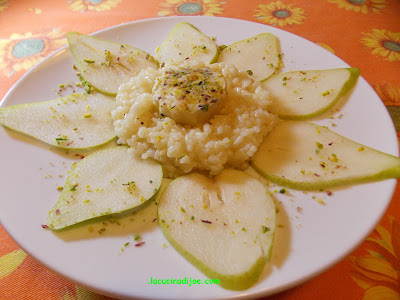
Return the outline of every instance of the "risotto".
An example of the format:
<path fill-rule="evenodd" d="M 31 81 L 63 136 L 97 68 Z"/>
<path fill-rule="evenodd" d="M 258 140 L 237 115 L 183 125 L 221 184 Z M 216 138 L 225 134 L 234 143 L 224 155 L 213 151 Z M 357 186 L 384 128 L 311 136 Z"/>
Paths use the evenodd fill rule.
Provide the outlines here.
<path fill-rule="evenodd" d="M 268 106 L 270 105 L 269 94 L 245 72 L 239 72 L 233 65 L 215 64 L 209 65 L 199 62 L 185 62 L 178 66 L 173 65 L 156 70 L 151 68 L 145 69 L 120 87 L 116 98 L 117 106 L 112 115 L 119 143 L 129 145 L 132 153 L 144 159 L 153 158 L 163 164 L 165 176 L 174 177 L 193 171 L 207 171 L 211 175 L 216 175 L 226 167 L 245 169 L 248 165 L 248 161 L 255 153 L 264 136 L 270 132 L 278 119 L 275 115 L 268 113 Z"/>

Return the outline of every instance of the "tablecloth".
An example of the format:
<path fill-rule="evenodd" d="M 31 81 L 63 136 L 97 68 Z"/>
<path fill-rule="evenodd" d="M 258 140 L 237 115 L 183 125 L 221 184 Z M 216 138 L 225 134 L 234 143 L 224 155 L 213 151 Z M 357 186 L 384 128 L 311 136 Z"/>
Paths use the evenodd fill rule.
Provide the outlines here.
<path fill-rule="evenodd" d="M 360 69 L 362 75 L 376 91 L 387 108 L 393 120 L 399 137 L 400 127 L 400 0 L 321 0 L 317 1 L 297 0 L 229 0 L 225 1 L 211 0 L 17 0 L 0 0 L 0 98 L 2 98 L 18 79 L 44 58 L 66 44 L 66 32 L 73 31 L 89 34 L 110 26 L 132 21 L 158 17 L 198 15 L 235 18 L 256 22 L 276 27 L 303 37 L 332 52 L 352 66 Z M 271 297 L 271 299 L 400 299 L 400 186 L 398 185 L 389 208 L 379 224 L 366 240 L 352 253 L 329 270 L 301 285 Z M 0 225 L 0 299 L 105 299 L 106 297 L 91 292 L 49 271 L 24 252 Z"/>

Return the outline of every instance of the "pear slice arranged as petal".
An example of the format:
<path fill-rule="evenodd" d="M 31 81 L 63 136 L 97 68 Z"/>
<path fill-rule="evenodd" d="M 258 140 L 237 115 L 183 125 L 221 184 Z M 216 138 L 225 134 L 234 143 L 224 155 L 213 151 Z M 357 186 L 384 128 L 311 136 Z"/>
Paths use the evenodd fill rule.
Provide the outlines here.
<path fill-rule="evenodd" d="M 115 105 L 115 99 L 111 97 L 98 94 L 76 94 L 48 101 L 22 104 L 0 108 L 0 123 L 9 128 L 33 137 L 58 148 L 66 149 L 79 150 L 93 148 L 107 143 L 116 137 L 116 135 L 111 117 L 111 112 Z"/>
<path fill-rule="evenodd" d="M 358 68 L 340 68 L 336 69 L 300 71 L 295 71 L 272 75 L 262 83 L 263 87 L 270 92 L 273 103 L 270 108 L 270 112 L 277 114 L 280 118 L 285 119 L 303 120 L 320 115 L 330 110 L 342 97 L 348 93 L 351 88 L 355 85 L 360 72 Z"/>
<path fill-rule="evenodd" d="M 281 121 L 263 141 L 251 162 L 252 166 L 262 175 L 270 181 L 289 188 L 300 190 L 321 190 L 334 187 L 366 182 L 376 181 L 400 177 L 400 159 L 396 157 L 373 149 L 346 138 L 324 127 L 302 121 Z"/>
<path fill-rule="evenodd" d="M 68 32 L 67 38 L 71 51 L 77 63 L 80 73 L 80 79 L 100 92 L 110 95 L 116 95 L 120 85 L 139 73 L 143 69 L 151 67 L 157 69 L 159 65 L 150 54 L 140 49 L 124 44 L 120 44 L 113 42 L 100 39 L 75 32 Z"/>
<path fill-rule="evenodd" d="M 247 71 L 255 81 L 260 81 L 267 78 L 274 73 L 276 69 L 280 67 L 281 59 L 279 41 L 276 36 L 270 33 L 263 33 L 256 36 L 236 42 L 228 46 L 221 51 L 218 57 L 218 62 L 222 62 L 235 65 L 240 71 Z"/>
<path fill-rule="evenodd" d="M 159 223 L 165 236 L 178 252 L 208 277 L 220 280 L 220 285 L 226 289 L 239 290 L 247 289 L 256 282 L 264 268 L 266 261 L 270 258 L 275 229 L 275 208 L 274 203 L 265 186 L 255 178 L 241 171 L 226 169 L 212 179 L 197 173 L 193 173 L 179 177 L 170 183 L 162 195 L 159 203 L 158 214 Z"/>
<path fill-rule="evenodd" d="M 70 171 L 67 179 L 58 201 L 48 215 L 47 224 L 50 229 L 61 229 L 74 224 L 90 219 L 110 214 L 117 213 L 139 206 L 154 196 L 162 183 L 163 174 L 161 165 L 153 160 L 144 160 L 134 158 L 132 154 L 128 152 L 128 147 L 122 146 L 118 146 L 103 150 L 97 151 L 87 156 L 76 164 Z"/>
<path fill-rule="evenodd" d="M 205 35 L 192 25 L 183 21 L 175 26 L 168 37 L 156 50 L 156 57 L 159 62 L 167 64 L 183 62 L 184 61 L 189 60 L 201 61 L 207 63 L 214 63 L 218 56 L 218 48 L 216 42 L 212 39 Z"/>

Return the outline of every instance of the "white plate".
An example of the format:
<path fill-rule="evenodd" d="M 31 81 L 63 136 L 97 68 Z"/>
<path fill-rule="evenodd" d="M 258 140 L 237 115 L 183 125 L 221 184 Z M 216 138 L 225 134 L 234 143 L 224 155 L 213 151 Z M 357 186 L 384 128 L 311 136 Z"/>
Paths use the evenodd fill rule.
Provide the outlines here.
<path fill-rule="evenodd" d="M 202 298 L 252 297 L 272 294 L 294 286 L 320 273 L 339 261 L 357 246 L 373 229 L 384 213 L 391 199 L 397 181 L 393 180 L 335 190 L 331 197 L 323 193 L 306 193 L 290 191 L 290 195 L 276 194 L 279 208 L 277 229 L 272 261 L 255 286 L 245 292 L 236 292 L 225 290 L 216 285 L 149 285 L 150 278 L 164 279 L 188 277 L 205 280 L 204 276 L 170 246 L 163 248 L 166 241 L 153 219 L 154 209 L 150 206 L 140 215 L 124 218 L 120 226 L 113 224 L 105 225 L 94 223 L 95 232 L 88 232 L 89 225 L 56 235 L 40 226 L 46 222 L 47 212 L 56 201 L 58 196 L 57 185 L 63 185 L 69 165 L 76 159 L 72 154 L 68 155 L 28 138 L 0 127 L 1 154 L 0 159 L 1 170 L 0 179 L 0 219 L 4 227 L 22 248 L 45 266 L 80 285 L 103 294 L 124 298 L 134 297 L 187 299 Z M 172 17 L 135 22 L 114 27 L 97 33 L 102 38 L 127 43 L 153 53 L 155 48 L 166 38 L 175 24 L 184 21 L 192 23 L 207 35 L 216 37 L 219 44 L 228 44 L 264 32 L 270 32 L 279 37 L 286 69 L 322 69 L 348 66 L 343 61 L 324 49 L 306 40 L 287 32 L 260 24 L 232 19 L 209 17 Z M 334 130 L 343 135 L 390 154 L 398 155 L 397 140 L 393 124 L 384 106 L 376 94 L 364 79 L 360 78 L 349 99 L 336 115 L 343 114 L 342 118 L 321 120 L 317 123 L 326 125 L 337 124 Z M 13 87 L 2 102 L 2 106 L 46 100 L 58 97 L 55 90 L 60 83 L 77 82 L 72 67 L 74 62 L 67 47 L 51 56 L 29 72 Z M 139 232 L 146 243 L 143 247 L 128 246 L 122 253 L 120 248 L 127 242 L 133 243 L 132 235 Z M 107 229 L 102 235 L 96 232 L 102 225 Z M 327 205 L 322 205 L 317 199 L 324 201 Z"/>

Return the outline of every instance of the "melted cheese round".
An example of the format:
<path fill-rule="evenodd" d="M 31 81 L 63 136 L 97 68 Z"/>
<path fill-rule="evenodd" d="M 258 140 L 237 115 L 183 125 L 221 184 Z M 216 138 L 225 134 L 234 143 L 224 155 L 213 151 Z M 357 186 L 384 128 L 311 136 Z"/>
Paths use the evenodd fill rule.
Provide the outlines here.
<path fill-rule="evenodd" d="M 153 97 L 156 104 L 158 104 L 160 114 L 173 119 L 178 123 L 184 125 L 196 125 L 204 123 L 211 119 L 214 114 L 218 111 L 226 96 L 226 83 L 222 74 L 208 68 L 195 68 L 189 67 L 177 69 L 170 67 L 165 70 L 161 76 L 157 77 L 153 90 Z"/>

